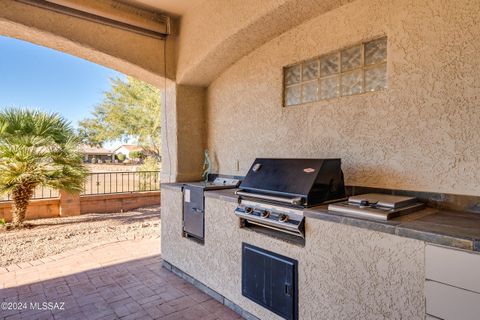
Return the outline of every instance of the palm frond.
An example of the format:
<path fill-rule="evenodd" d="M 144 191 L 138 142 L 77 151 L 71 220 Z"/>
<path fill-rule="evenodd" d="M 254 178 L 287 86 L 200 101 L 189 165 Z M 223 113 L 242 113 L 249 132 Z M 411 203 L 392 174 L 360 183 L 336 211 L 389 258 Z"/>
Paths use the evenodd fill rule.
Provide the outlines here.
<path fill-rule="evenodd" d="M 84 166 L 81 155 L 78 150 L 79 140 L 69 122 L 56 113 L 46 113 L 39 111 L 27 109 L 6 109 L 0 113 L 0 193 L 10 193 L 19 185 L 37 186 L 41 185 L 69 191 L 81 191 L 84 180 L 88 172 Z"/>

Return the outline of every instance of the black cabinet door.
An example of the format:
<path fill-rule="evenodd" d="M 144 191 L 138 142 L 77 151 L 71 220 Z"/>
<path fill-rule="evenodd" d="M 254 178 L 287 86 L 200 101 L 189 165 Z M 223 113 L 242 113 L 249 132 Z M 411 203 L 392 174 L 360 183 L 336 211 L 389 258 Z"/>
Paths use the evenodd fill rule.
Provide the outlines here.
<path fill-rule="evenodd" d="M 260 248 L 243 243 L 242 248 L 242 294 L 248 298 L 277 314 L 285 319 L 297 319 L 298 314 L 297 275 L 297 261 L 265 250 Z"/>
<path fill-rule="evenodd" d="M 204 205 L 203 188 L 191 186 L 185 186 L 183 198 L 184 198 L 183 218 L 183 222 L 184 232 L 193 237 L 203 240 L 204 238 Z"/>

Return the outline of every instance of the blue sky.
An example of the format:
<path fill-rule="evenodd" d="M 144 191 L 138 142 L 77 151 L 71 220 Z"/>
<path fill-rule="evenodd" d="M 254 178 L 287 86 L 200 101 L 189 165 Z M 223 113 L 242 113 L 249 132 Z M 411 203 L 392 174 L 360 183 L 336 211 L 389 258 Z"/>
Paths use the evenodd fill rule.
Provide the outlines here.
<path fill-rule="evenodd" d="M 103 93 L 110 88 L 109 77 L 124 77 L 124 75 L 113 70 L 61 52 L 27 42 L 0 36 L 0 109 L 13 106 L 24 107 L 31 107 L 46 111 L 58 112 L 73 123 L 76 127 L 78 121 L 90 115 L 96 104 L 102 101 Z"/>

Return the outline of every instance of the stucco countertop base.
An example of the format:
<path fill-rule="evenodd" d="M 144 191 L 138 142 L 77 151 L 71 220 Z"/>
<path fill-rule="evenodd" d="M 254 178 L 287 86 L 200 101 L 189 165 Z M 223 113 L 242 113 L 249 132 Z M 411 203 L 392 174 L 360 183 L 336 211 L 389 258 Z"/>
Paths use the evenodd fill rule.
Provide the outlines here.
<path fill-rule="evenodd" d="M 448 211 L 429 208 L 407 215 L 386 221 L 377 221 L 364 219 L 345 214 L 336 213 L 328 210 L 327 206 L 320 206 L 305 209 L 304 214 L 307 218 L 323 220 L 391 234 L 424 241 L 430 243 L 452 247 L 467 250 L 480 251 L 480 214 L 465 212 Z M 215 198 L 226 201 L 233 202 L 238 202 L 238 196 L 234 194 L 237 189 L 228 189 L 226 190 L 216 190 L 205 192 L 205 197 Z"/>

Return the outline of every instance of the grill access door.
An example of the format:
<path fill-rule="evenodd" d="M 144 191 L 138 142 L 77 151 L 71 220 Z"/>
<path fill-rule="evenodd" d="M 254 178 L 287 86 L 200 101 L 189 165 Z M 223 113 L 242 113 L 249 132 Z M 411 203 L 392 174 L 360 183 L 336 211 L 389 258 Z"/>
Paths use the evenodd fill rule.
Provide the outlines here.
<path fill-rule="evenodd" d="M 204 199 L 203 195 L 204 189 L 201 187 L 186 185 L 185 187 L 184 185 L 183 196 L 184 201 L 183 206 L 183 229 L 185 236 L 190 236 L 202 240 L 204 239 Z"/>
<path fill-rule="evenodd" d="M 285 319 L 294 320 L 298 318 L 297 275 L 297 261 L 265 250 L 260 248 L 243 243 L 242 248 L 242 294 L 246 297 L 261 305 Z"/>

